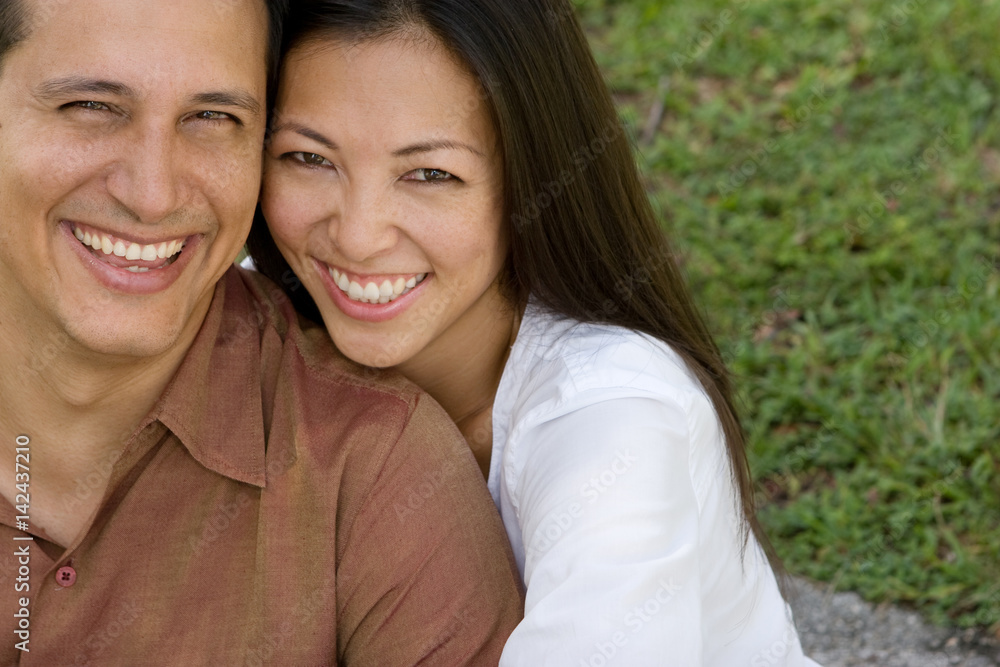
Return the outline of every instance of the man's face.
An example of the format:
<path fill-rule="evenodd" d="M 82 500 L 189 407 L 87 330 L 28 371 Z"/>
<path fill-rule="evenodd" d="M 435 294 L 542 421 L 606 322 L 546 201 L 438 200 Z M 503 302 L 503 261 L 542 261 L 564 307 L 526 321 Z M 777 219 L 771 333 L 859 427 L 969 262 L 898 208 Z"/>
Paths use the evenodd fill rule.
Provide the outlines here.
<path fill-rule="evenodd" d="M 39 335 L 64 331 L 83 348 L 103 355 L 150 356 L 163 353 L 199 328 L 218 280 L 234 260 L 247 235 L 259 188 L 261 151 L 265 125 L 266 47 L 267 15 L 261 0 L 24 0 L 34 15 L 29 37 L 5 57 L 0 73 L 0 315 Z"/>

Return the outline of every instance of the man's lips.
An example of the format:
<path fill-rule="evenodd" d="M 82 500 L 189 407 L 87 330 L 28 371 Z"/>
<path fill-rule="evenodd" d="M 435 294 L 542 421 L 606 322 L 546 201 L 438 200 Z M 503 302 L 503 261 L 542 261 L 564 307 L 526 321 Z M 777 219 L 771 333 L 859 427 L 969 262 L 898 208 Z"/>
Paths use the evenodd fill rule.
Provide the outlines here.
<path fill-rule="evenodd" d="M 59 226 L 72 252 L 81 260 L 83 265 L 103 287 L 113 292 L 135 296 L 145 296 L 159 293 L 167 289 L 176 282 L 197 254 L 197 250 L 205 239 L 204 234 L 195 234 L 184 237 L 166 238 L 126 239 L 90 226 L 63 220 Z M 155 259 L 141 259 L 144 251 L 147 257 L 152 256 L 155 249 Z M 90 245 L 83 244 L 90 233 Z M 111 244 L 110 253 L 105 251 L 107 244 Z M 94 249 L 95 235 L 99 249 Z M 139 259 L 128 259 L 129 255 L 135 258 L 137 251 Z M 78 232 L 83 234 L 83 240 L 78 238 Z"/>
<path fill-rule="evenodd" d="M 66 221 L 71 228 L 73 234 L 81 244 L 92 250 L 92 254 L 100 260 L 117 268 L 122 268 L 135 272 L 142 272 L 164 268 L 174 262 L 190 237 L 181 237 L 143 241 L 123 238 L 81 223 Z"/>

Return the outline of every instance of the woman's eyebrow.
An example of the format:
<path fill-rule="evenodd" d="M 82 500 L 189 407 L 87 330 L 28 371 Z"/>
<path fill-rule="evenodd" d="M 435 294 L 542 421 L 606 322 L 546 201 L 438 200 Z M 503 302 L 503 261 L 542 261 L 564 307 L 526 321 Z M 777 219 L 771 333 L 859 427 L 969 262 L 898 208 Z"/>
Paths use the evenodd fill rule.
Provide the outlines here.
<path fill-rule="evenodd" d="M 393 157 L 404 157 L 441 150 L 462 150 L 470 152 L 477 156 L 482 158 L 486 157 L 483 153 L 471 145 L 461 142 L 445 139 L 419 142 L 393 151 Z M 314 141 L 332 150 L 339 150 L 338 144 L 320 133 L 299 123 L 289 122 L 278 123 L 273 129 L 271 133 L 276 134 L 283 131 L 291 131 Z"/>
<path fill-rule="evenodd" d="M 413 144 L 397 150 L 392 153 L 396 157 L 404 157 L 422 153 L 432 152 L 438 150 L 463 150 L 471 152 L 479 157 L 486 157 L 483 153 L 475 148 L 467 144 L 445 139 L 440 140 L 434 140 Z"/>
<path fill-rule="evenodd" d="M 292 122 L 282 122 L 275 125 L 272 129 L 272 134 L 276 134 L 283 131 L 291 131 L 303 136 L 320 144 L 331 150 L 340 150 L 336 143 L 322 134 L 312 129 L 300 124 Z"/>

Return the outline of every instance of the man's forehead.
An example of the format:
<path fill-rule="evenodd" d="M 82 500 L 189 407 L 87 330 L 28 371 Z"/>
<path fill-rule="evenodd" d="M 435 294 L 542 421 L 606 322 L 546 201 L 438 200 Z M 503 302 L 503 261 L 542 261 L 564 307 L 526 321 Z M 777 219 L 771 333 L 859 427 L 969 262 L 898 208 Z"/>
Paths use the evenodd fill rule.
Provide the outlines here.
<path fill-rule="evenodd" d="M 28 35 L 20 48 L 33 50 L 32 65 L 50 77 L 71 68 L 80 76 L 98 79 L 102 73 L 138 89 L 180 79 L 214 79 L 217 84 L 237 78 L 255 79 L 265 76 L 267 40 L 267 11 L 262 0 L 37 0 L 26 0 L 29 24 Z"/>
<path fill-rule="evenodd" d="M 156 11 L 162 10 L 186 21 L 194 28 L 214 17 L 229 21 L 245 21 L 248 16 L 266 17 L 267 13 L 267 0 L 205 0 L 201 2 L 191 2 L 183 0 L 2 0 L 8 3 L 14 3 L 25 11 L 32 31 L 43 26 L 51 20 L 72 11 L 74 15 L 87 14 L 92 15 L 130 17 L 140 16 L 148 9 Z"/>

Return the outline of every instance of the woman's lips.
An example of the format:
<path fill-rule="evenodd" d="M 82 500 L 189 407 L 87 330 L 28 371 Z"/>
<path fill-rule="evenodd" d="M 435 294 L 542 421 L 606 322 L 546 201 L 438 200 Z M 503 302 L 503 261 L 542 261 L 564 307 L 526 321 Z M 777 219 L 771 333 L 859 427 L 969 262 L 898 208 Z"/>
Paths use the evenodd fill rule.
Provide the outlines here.
<path fill-rule="evenodd" d="M 415 274 L 384 274 L 363 276 L 346 272 L 328 265 L 314 258 L 317 269 L 331 299 L 341 312 L 354 319 L 374 323 L 383 322 L 394 318 L 406 310 L 420 295 L 433 276 L 427 273 Z M 346 282 L 346 289 L 341 286 Z"/>
<path fill-rule="evenodd" d="M 406 294 L 426 279 L 427 273 L 413 274 L 388 274 L 372 277 L 353 276 L 335 267 L 328 267 L 328 271 L 335 284 L 352 300 L 363 303 L 378 304 L 384 304 L 389 303 Z"/>

